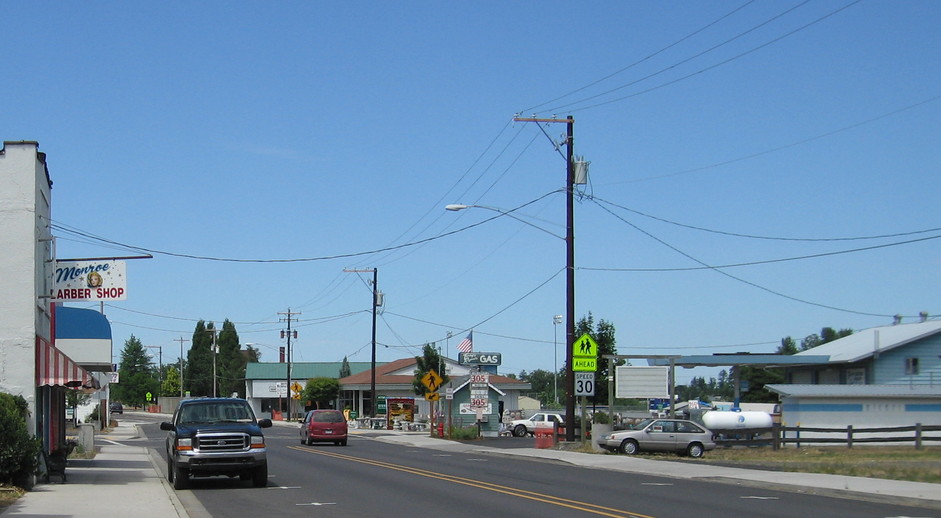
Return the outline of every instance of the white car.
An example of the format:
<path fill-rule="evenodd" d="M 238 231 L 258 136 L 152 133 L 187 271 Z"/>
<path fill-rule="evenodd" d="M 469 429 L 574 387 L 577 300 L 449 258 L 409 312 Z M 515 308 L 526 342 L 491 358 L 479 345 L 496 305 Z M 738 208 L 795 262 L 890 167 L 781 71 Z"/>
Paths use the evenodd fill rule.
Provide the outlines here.
<path fill-rule="evenodd" d="M 513 420 L 507 425 L 507 429 L 516 437 L 524 437 L 527 435 L 533 435 L 537 429 L 553 429 L 556 422 L 560 425 L 564 425 L 564 419 L 562 415 L 558 413 L 539 412 L 526 419 Z"/>

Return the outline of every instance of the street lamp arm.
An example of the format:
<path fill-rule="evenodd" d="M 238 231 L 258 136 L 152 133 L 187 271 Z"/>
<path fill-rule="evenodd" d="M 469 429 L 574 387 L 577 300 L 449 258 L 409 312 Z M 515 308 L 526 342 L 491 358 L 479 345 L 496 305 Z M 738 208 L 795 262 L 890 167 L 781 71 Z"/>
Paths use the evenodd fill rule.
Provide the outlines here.
<path fill-rule="evenodd" d="M 449 211 L 458 211 L 470 208 L 481 208 L 499 213 L 499 215 L 489 219 L 495 219 L 501 216 L 507 216 L 526 225 L 527 225 L 561 240 L 565 240 L 565 238 L 554 233 L 548 230 L 526 221 L 511 213 L 517 209 L 506 211 L 495 207 L 480 205 L 449 204 L 444 207 Z"/>

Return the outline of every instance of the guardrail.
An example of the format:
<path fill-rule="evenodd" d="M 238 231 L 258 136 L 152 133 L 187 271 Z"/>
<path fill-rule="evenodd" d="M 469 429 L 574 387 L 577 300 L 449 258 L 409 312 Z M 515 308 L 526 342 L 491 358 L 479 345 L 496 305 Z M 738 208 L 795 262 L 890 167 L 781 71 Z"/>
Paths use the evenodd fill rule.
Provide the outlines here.
<path fill-rule="evenodd" d="M 744 445 L 751 446 L 770 446 L 776 450 L 787 444 L 794 444 L 797 448 L 804 444 L 845 444 L 851 449 L 855 443 L 892 443 L 905 442 L 914 443 L 915 449 L 921 449 L 924 442 L 937 441 L 941 442 L 941 435 L 925 435 L 926 432 L 941 432 L 941 425 L 923 425 L 918 423 L 911 426 L 855 428 L 851 425 L 840 428 L 809 427 L 776 425 L 770 428 L 762 428 L 723 430 L 713 430 L 718 436 L 716 443 L 720 446 Z M 813 435 L 808 437 L 808 433 Z"/>

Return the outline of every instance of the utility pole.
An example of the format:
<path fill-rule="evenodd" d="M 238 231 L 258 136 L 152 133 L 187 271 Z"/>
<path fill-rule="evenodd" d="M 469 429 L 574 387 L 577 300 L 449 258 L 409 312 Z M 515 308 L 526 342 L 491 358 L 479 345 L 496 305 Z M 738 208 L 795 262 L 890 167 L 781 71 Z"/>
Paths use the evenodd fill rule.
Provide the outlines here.
<path fill-rule="evenodd" d="M 189 340 L 184 339 L 182 336 L 178 339 L 173 340 L 180 342 L 179 372 L 180 378 L 180 398 L 182 399 L 184 395 L 183 380 L 183 344 Z"/>
<path fill-rule="evenodd" d="M 566 180 L 565 184 L 566 196 L 566 329 L 566 339 L 565 418 L 566 442 L 575 442 L 575 387 L 573 367 L 573 348 L 575 337 L 575 268 L 574 259 L 575 255 L 574 240 L 574 192 L 575 176 L 573 155 L 574 135 L 574 119 L 571 115 L 565 119 L 551 118 L 547 119 L 514 117 L 513 121 L 524 122 L 547 123 L 566 123 L 567 127 L 566 140 Z"/>
<path fill-rule="evenodd" d="M 292 316 L 302 314 L 298 312 L 292 312 L 289 307 L 287 313 L 279 312 L 278 315 L 286 315 L 286 319 L 280 319 L 287 322 L 287 330 L 286 334 L 287 338 L 287 402 L 288 422 L 292 419 L 293 396 L 292 391 L 292 347 L 291 343 L 292 337 L 292 332 L 291 328 Z M 281 337 L 285 338 L 285 331 L 281 330 Z M 297 331 L 293 330 L 293 337 L 297 338 Z"/>
<path fill-rule="evenodd" d="M 211 349 L 213 354 L 212 396 L 213 398 L 217 397 L 217 349 L 216 338 L 218 331 L 214 326 L 206 331 L 212 333 Z"/>
<path fill-rule="evenodd" d="M 378 290 L 378 268 L 370 269 L 344 269 L 344 272 L 353 273 L 373 273 L 372 290 L 372 337 L 370 392 L 370 398 L 371 402 L 370 409 L 370 417 L 374 418 L 376 414 L 377 399 L 376 388 L 376 328 L 377 308 L 382 305 L 381 294 Z"/>

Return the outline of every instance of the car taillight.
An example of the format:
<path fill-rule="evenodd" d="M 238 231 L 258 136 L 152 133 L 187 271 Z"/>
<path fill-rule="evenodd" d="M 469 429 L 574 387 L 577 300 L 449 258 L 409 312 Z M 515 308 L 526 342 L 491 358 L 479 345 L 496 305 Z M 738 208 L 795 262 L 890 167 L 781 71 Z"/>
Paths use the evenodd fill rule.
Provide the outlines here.
<path fill-rule="evenodd" d="M 250 447 L 253 448 L 263 448 L 265 447 L 264 438 L 263 436 L 251 436 L 251 443 Z"/>
<path fill-rule="evenodd" d="M 188 438 L 177 438 L 176 449 L 179 451 L 187 451 L 192 450 L 192 439 Z"/>

